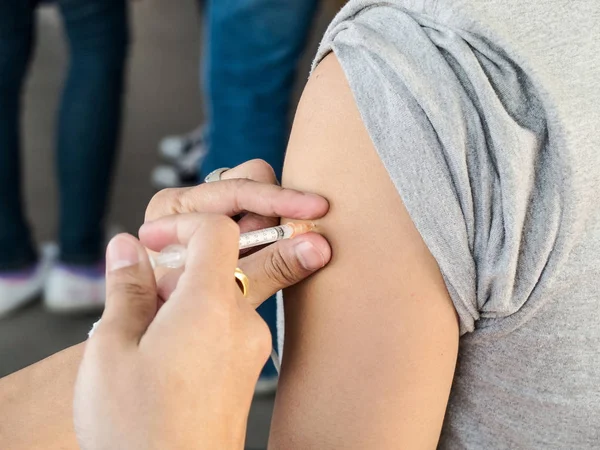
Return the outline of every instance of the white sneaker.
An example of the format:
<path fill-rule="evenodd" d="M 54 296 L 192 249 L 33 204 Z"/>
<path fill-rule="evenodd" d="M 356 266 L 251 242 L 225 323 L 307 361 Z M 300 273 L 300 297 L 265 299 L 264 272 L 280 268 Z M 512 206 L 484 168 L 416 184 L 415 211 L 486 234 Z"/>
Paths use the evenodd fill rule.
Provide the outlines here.
<path fill-rule="evenodd" d="M 105 276 L 103 268 L 99 267 L 96 269 L 82 270 L 59 264 L 53 267 L 48 276 L 44 291 L 44 303 L 47 309 L 53 312 L 60 313 L 66 313 L 89 312 L 101 311 L 104 307 L 106 290 L 105 285 Z"/>
<path fill-rule="evenodd" d="M 206 131 L 204 125 L 202 125 L 186 134 L 165 137 L 160 142 L 158 146 L 160 156 L 168 162 L 173 163 L 185 156 L 199 145 L 204 145 L 206 135 Z"/>
<path fill-rule="evenodd" d="M 199 169 L 208 152 L 208 148 L 205 137 L 205 130 L 203 126 L 185 135 L 179 136 L 173 136 L 163 139 L 159 145 L 159 151 L 164 159 L 172 163 L 171 165 L 162 165 L 155 168 L 151 175 L 151 182 L 154 188 L 159 190 L 167 188 L 177 187 L 192 186 L 199 184 L 200 181 L 198 177 Z"/>
<path fill-rule="evenodd" d="M 47 276 L 57 257 L 58 249 L 56 245 L 52 244 L 47 244 L 42 247 L 40 254 L 40 261 L 30 270 L 8 274 L 5 276 L 0 275 L 0 317 L 4 316 L 33 300 L 40 294 L 44 286 Z"/>
<path fill-rule="evenodd" d="M 176 187 L 184 187 L 184 183 L 176 167 L 168 165 L 159 165 L 152 170 L 150 180 L 153 187 L 158 190 Z M 198 184 L 197 177 L 194 177 L 191 184 Z"/>
<path fill-rule="evenodd" d="M 162 189 L 176 187 L 193 186 L 199 184 L 198 173 L 201 164 L 207 154 L 207 150 L 204 145 L 199 144 L 174 163 L 174 165 L 161 165 L 156 167 L 151 174 L 151 184 L 157 189 Z"/>

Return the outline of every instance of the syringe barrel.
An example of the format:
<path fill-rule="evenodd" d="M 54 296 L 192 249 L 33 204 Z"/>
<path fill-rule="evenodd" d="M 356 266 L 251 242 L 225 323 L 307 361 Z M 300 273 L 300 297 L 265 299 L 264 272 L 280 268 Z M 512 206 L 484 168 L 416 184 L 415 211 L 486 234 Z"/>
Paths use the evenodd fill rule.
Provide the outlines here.
<path fill-rule="evenodd" d="M 293 231 L 292 227 L 287 224 L 240 234 L 239 246 L 240 250 L 261 245 L 267 244 L 290 237 L 292 235 Z"/>

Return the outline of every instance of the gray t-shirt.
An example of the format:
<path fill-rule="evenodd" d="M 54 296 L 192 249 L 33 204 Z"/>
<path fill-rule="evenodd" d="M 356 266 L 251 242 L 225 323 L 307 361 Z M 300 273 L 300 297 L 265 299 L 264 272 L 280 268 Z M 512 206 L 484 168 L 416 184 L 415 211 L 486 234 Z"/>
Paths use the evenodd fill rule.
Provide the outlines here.
<path fill-rule="evenodd" d="M 460 319 L 461 338 L 458 364 L 439 447 L 446 449 L 567 449 L 600 448 L 600 67 L 600 0 L 499 0 L 477 1 L 451 0 L 351 1 L 336 17 L 326 33 L 314 64 L 334 50 L 346 75 L 370 137 L 422 237 L 438 263 Z"/>

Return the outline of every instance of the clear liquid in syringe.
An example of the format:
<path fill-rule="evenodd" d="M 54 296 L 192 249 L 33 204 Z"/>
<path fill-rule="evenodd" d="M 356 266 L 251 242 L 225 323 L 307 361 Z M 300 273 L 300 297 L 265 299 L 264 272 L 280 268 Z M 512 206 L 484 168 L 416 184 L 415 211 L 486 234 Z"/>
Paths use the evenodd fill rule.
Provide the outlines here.
<path fill-rule="evenodd" d="M 245 233 L 240 236 L 239 249 L 241 250 L 253 247 L 255 246 L 268 244 L 286 238 L 285 233 L 286 235 L 285 225 Z"/>

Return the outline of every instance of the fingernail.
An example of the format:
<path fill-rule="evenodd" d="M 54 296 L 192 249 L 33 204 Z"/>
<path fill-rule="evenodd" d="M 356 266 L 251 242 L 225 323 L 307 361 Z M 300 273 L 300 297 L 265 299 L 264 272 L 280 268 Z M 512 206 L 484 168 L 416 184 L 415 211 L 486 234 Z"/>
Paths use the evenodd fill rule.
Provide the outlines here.
<path fill-rule="evenodd" d="M 107 248 L 106 257 L 106 262 L 108 271 L 113 271 L 134 265 L 139 263 L 139 257 L 138 248 L 132 240 L 122 235 L 118 235 L 111 240 Z"/>
<path fill-rule="evenodd" d="M 146 222 L 142 224 L 138 230 L 138 236 L 141 232 L 142 234 L 142 230 L 147 228 L 151 227 L 154 221 L 146 221 Z"/>
<path fill-rule="evenodd" d="M 325 264 L 325 260 L 324 256 L 311 242 L 307 241 L 303 241 L 295 246 L 295 252 L 298 259 L 301 265 L 307 270 L 313 271 L 322 268 Z"/>
<path fill-rule="evenodd" d="M 321 201 L 325 198 L 317 194 L 312 193 L 308 193 L 304 192 L 302 193 L 307 197 L 317 199 Z"/>

